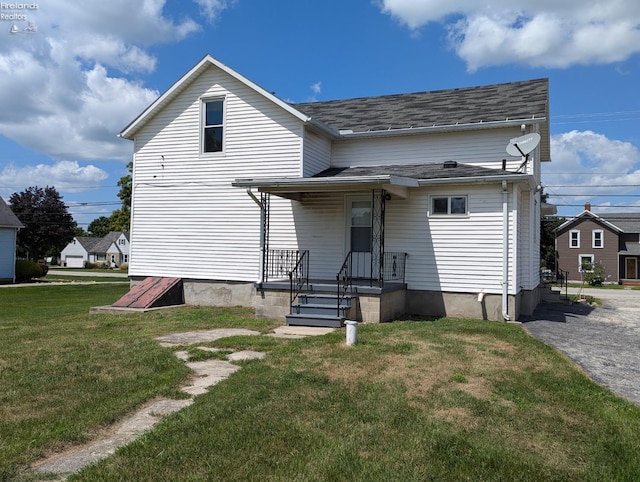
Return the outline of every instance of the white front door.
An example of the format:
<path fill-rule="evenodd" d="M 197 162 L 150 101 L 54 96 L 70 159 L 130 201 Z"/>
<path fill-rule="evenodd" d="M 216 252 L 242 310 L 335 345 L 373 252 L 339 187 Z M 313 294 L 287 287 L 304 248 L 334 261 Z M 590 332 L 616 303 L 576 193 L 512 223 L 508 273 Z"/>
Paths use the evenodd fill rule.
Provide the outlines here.
<path fill-rule="evenodd" d="M 346 250 L 352 252 L 352 276 L 355 278 L 370 278 L 371 274 L 372 225 L 372 201 L 371 196 L 347 196 L 346 223 Z"/>

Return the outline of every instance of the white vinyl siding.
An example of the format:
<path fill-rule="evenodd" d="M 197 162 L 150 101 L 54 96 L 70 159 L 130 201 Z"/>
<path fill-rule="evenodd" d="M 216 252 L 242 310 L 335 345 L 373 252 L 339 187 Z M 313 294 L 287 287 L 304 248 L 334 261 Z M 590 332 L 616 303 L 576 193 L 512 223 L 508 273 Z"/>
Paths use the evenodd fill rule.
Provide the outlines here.
<path fill-rule="evenodd" d="M 269 247 L 273 249 L 306 249 L 310 251 L 310 274 L 312 278 L 329 279 L 334 280 L 337 273 L 341 266 L 345 256 L 344 193 L 305 193 L 301 202 L 282 200 L 274 196 L 271 197 L 271 209 Z"/>
<path fill-rule="evenodd" d="M 500 293 L 502 288 L 503 245 L 502 240 L 502 198 L 501 189 L 495 186 L 460 190 L 459 195 L 468 195 L 468 217 L 427 217 L 430 196 L 442 193 L 448 195 L 457 194 L 449 188 L 412 190 L 407 200 L 393 199 L 386 204 L 385 250 L 408 252 L 406 281 L 409 289 L 460 292 L 477 292 L 482 288 L 488 293 Z M 514 274 L 513 250 L 514 236 L 510 240 L 510 280 Z M 513 223 L 514 215 L 510 201 L 509 222 Z M 510 282 L 510 293 L 515 293 L 515 286 Z"/>
<path fill-rule="evenodd" d="M 330 167 L 332 149 L 330 140 L 329 140 L 307 129 L 305 130 L 304 145 L 303 172 L 303 177 L 310 177 Z"/>
<path fill-rule="evenodd" d="M 67 245 L 60 253 L 61 259 L 64 263 L 67 257 L 71 257 L 75 258 L 79 256 L 85 261 L 90 261 L 88 258 L 88 254 L 84 247 L 75 239 Z"/>
<path fill-rule="evenodd" d="M 133 208 L 129 273 L 133 276 L 172 276 L 199 279 L 257 281 L 259 274 L 260 209 L 244 190 L 230 186 L 235 179 L 277 176 L 299 176 L 301 171 L 301 125 L 300 121 L 253 90 L 214 67 L 210 67 L 142 128 L 136 135 L 133 183 Z M 200 155 L 200 114 L 201 98 L 225 97 L 225 145 L 223 155 Z"/>
<path fill-rule="evenodd" d="M 427 213 L 431 193 L 441 192 L 430 189 L 414 189 L 407 200 L 394 198 L 386 203 L 385 226 L 385 250 L 407 252 L 406 281 L 409 289 L 476 293 L 482 288 L 488 293 L 501 293 L 503 253 L 502 234 L 502 195 L 499 187 L 485 187 L 464 190 L 468 196 L 469 216 L 465 218 L 454 217 L 428 218 Z M 308 249 L 310 253 L 310 278 L 334 280 L 346 254 L 345 235 L 345 196 L 359 194 L 371 196 L 371 191 L 358 193 L 310 193 L 303 196 L 302 202 L 282 200 L 272 195 L 269 245 L 271 249 Z M 514 277 L 516 270 L 514 243 L 518 242 L 515 236 L 510 236 L 510 294 L 519 289 Z M 510 195 L 509 223 L 513 225 L 514 217 Z M 441 193 L 451 194 L 451 190 L 442 190 Z"/>
<path fill-rule="evenodd" d="M 338 167 L 416 164 L 436 162 L 440 163 L 447 160 L 454 160 L 458 162 L 498 169 L 502 169 L 502 159 L 508 159 L 507 169 L 516 170 L 522 163 L 521 159 L 508 156 L 505 149 L 511 138 L 520 135 L 520 128 L 502 128 L 472 132 L 468 131 L 392 137 L 345 140 L 333 142 L 332 165 Z"/>

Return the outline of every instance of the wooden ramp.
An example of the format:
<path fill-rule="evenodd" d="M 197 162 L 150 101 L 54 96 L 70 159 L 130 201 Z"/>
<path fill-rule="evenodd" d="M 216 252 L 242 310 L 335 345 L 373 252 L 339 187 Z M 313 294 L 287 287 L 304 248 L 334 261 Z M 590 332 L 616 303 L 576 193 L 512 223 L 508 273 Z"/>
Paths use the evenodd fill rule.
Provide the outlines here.
<path fill-rule="evenodd" d="M 110 306 L 120 308 L 138 308 L 145 309 L 184 304 L 184 298 L 182 282 L 182 278 L 148 277 L 136 285 L 126 294 Z"/>

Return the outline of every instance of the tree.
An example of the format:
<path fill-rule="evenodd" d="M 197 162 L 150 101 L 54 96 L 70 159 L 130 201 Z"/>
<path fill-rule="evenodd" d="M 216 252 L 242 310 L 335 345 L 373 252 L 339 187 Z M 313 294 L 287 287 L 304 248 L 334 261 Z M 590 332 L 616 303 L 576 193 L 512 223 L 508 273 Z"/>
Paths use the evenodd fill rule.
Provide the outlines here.
<path fill-rule="evenodd" d="M 130 209 L 131 208 L 132 188 L 132 175 L 131 175 L 133 167 L 132 160 L 127 165 L 129 173 L 125 176 L 120 178 L 117 184 L 121 188 L 118 195 L 122 202 L 122 207 Z"/>
<path fill-rule="evenodd" d="M 91 236 L 96 237 L 103 237 L 107 235 L 111 231 L 110 226 L 111 222 L 109 217 L 101 216 L 96 218 L 89 224 L 87 229 Z"/>
<path fill-rule="evenodd" d="M 562 217 L 542 217 L 541 222 L 541 229 L 540 252 L 541 264 L 545 267 L 554 271 L 556 270 L 556 253 L 555 244 L 556 234 L 555 229 L 566 221 L 566 219 Z"/>
<path fill-rule="evenodd" d="M 133 166 L 131 161 L 127 165 L 129 174 L 120 178 L 117 184 L 121 188 L 117 195 L 121 199 L 122 203 L 121 208 L 114 210 L 110 216 L 101 216 L 93 220 L 87 228 L 91 236 L 98 237 L 103 237 L 112 231 L 129 231 L 130 227 L 132 187 L 132 178 L 131 174 Z"/>
<path fill-rule="evenodd" d="M 540 258 L 542 267 L 553 270 L 555 272 L 557 268 L 556 261 L 556 253 L 555 244 L 556 234 L 555 229 L 566 221 L 566 219 L 562 217 L 550 217 L 542 216 L 541 221 L 540 248 Z M 548 194 L 543 191 L 541 194 L 541 202 L 545 203 L 548 199 Z"/>
<path fill-rule="evenodd" d="M 66 204 L 62 201 L 62 197 L 53 186 L 42 188 L 35 186 L 27 188 L 24 192 L 12 194 L 9 200 L 11 209 L 25 227 L 18 232 L 17 241 L 17 249 L 18 255 L 37 261 L 48 255 L 56 255 L 73 239 L 77 225 L 72 216 L 68 213 Z"/>

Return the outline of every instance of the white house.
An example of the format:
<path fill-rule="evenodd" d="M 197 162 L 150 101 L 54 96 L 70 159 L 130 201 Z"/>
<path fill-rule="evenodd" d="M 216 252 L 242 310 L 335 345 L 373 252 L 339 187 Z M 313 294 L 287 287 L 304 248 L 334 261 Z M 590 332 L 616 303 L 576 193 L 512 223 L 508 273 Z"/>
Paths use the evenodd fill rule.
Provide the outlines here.
<path fill-rule="evenodd" d="M 124 263 L 129 263 L 129 233 L 125 232 L 110 232 L 104 238 L 92 237 L 76 237 L 61 251 L 60 256 L 61 263 L 65 266 L 71 268 L 82 268 L 88 263 L 95 263 L 107 265 L 110 267 L 117 267 Z"/>
<path fill-rule="evenodd" d="M 17 233 L 20 228 L 24 227 L 15 214 L 11 210 L 4 200 L 0 196 L 0 283 L 15 283 L 15 269 Z"/>
<path fill-rule="evenodd" d="M 404 315 L 462 316 L 501 320 L 531 313 L 539 300 L 540 162 L 550 160 L 547 78 L 469 88 L 299 104 L 287 103 L 207 54 L 119 134 L 134 141 L 133 196 L 130 275 L 134 281 L 150 276 L 183 278 L 186 303 L 254 306 L 260 316 L 288 316 L 289 324 L 332 324 L 346 316 L 369 322 L 386 321 Z M 527 138 L 535 149 L 514 156 L 513 139 Z M 331 315 L 305 318 L 304 312 L 323 312 L 322 303 L 331 305 Z"/>

